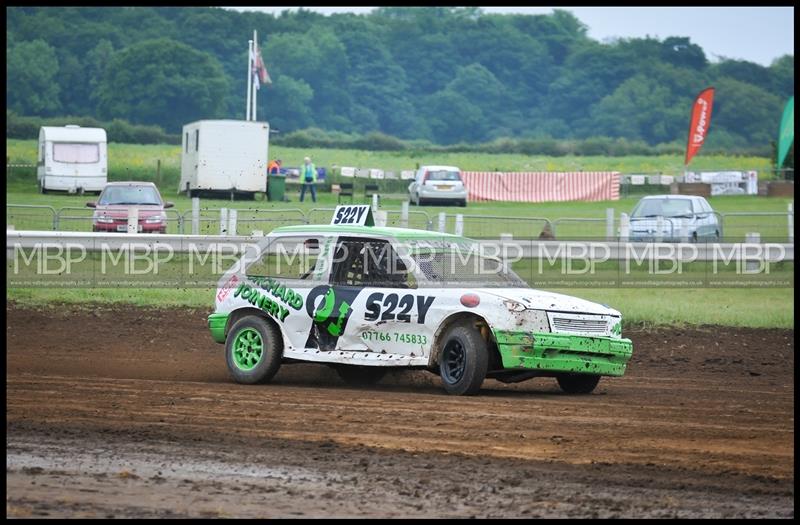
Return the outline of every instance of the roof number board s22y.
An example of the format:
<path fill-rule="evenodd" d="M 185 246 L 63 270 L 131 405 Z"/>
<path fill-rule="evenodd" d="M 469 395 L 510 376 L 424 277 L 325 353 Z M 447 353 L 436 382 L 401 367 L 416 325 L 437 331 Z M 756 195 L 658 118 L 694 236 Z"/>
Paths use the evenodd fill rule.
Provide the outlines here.
<path fill-rule="evenodd" d="M 331 223 L 333 225 L 351 225 L 374 226 L 374 221 L 370 206 L 366 205 L 349 205 L 345 206 L 339 206 L 335 209 Z"/>

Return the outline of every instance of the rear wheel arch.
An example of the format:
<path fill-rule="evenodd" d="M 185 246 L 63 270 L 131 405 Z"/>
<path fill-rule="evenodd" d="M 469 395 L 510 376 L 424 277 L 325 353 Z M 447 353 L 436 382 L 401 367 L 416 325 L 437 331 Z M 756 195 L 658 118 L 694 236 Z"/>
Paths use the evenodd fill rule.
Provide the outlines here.
<path fill-rule="evenodd" d="M 502 363 L 495 339 L 490 326 L 486 319 L 475 313 L 462 311 L 451 315 L 444 319 L 439 325 L 433 336 L 433 343 L 428 365 L 432 370 L 438 370 L 439 361 L 443 347 L 442 343 L 443 338 L 451 327 L 460 324 L 470 323 L 477 327 L 482 337 L 487 342 L 487 349 L 489 353 L 489 370 L 502 368 Z"/>

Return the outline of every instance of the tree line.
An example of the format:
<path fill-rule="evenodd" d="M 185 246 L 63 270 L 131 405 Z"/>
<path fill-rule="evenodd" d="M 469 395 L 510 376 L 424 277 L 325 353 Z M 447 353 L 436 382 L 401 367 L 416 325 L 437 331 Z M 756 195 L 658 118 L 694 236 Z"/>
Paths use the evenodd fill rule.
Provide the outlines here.
<path fill-rule="evenodd" d="M 691 102 L 700 90 L 713 84 L 716 94 L 707 148 L 731 151 L 767 147 L 775 140 L 783 105 L 794 89 L 793 55 L 784 55 L 767 67 L 747 61 L 726 59 L 711 63 L 701 47 L 682 36 L 595 41 L 587 36 L 588 28 L 569 12 L 559 9 L 548 15 L 490 15 L 477 8 L 380 8 L 367 15 L 345 13 L 326 16 L 302 9 L 277 15 L 212 8 L 98 7 L 7 7 L 7 109 L 24 116 L 48 117 L 74 115 L 160 127 L 170 134 L 179 133 L 182 124 L 205 118 L 244 118 L 246 84 L 247 42 L 257 29 L 264 60 L 273 83 L 260 89 L 258 116 L 283 134 L 315 127 L 330 133 L 383 135 L 444 145 L 520 140 L 609 138 L 652 146 L 685 144 Z"/>

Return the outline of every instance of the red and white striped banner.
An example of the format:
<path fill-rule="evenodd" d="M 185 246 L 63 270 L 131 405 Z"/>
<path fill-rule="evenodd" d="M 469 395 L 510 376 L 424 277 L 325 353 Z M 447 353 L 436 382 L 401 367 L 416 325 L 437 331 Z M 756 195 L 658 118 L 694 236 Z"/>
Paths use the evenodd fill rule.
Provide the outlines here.
<path fill-rule="evenodd" d="M 535 203 L 553 201 L 598 201 L 619 199 L 620 172 L 467 172 L 460 173 L 468 191 L 468 200 L 473 201 L 506 201 Z"/>

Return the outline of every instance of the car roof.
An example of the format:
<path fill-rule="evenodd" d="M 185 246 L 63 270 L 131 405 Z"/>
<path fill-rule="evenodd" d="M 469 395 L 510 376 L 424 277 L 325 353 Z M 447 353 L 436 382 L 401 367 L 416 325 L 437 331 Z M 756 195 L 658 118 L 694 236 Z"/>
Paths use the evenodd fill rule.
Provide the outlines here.
<path fill-rule="evenodd" d="M 420 169 L 433 170 L 456 171 L 461 171 L 460 168 L 454 166 L 436 165 L 425 165 L 420 167 Z"/>
<path fill-rule="evenodd" d="M 642 198 L 642 200 L 665 199 L 669 200 L 688 199 L 694 200 L 705 199 L 701 196 L 687 195 L 674 195 L 670 194 L 668 195 L 656 195 L 646 196 Z"/>
<path fill-rule="evenodd" d="M 277 228 L 271 233 L 298 233 L 321 234 L 343 234 L 385 237 L 392 237 L 404 240 L 416 239 L 421 240 L 447 240 L 453 242 L 471 242 L 467 238 L 451 234 L 432 231 L 404 228 L 349 225 L 335 225 L 326 224 L 322 225 L 302 225 L 286 226 Z"/>
<path fill-rule="evenodd" d="M 153 182 L 141 181 L 118 181 L 114 182 L 108 182 L 105 186 L 150 186 L 157 187 Z"/>

